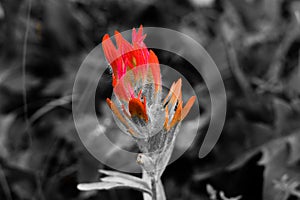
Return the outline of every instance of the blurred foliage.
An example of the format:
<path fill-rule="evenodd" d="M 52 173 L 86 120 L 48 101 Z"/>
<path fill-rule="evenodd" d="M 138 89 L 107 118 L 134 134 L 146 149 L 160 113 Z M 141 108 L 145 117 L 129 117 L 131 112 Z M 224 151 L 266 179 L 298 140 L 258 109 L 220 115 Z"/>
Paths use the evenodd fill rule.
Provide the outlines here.
<path fill-rule="evenodd" d="M 163 181 L 168 199 L 231 199 L 226 197 L 236 197 L 245 200 L 276 200 L 299 199 L 300 187 L 300 101 L 299 97 L 300 73 L 299 53 L 300 43 L 300 2 L 296 0 L 191 0 L 187 1 L 129 0 L 22 0 L 0 0 L 0 7 L 0 100 L 0 199 L 14 200 L 21 199 L 56 200 L 65 199 L 91 200 L 96 199 L 141 199 L 142 195 L 137 192 L 127 190 L 92 192 L 79 192 L 75 186 L 81 181 L 89 182 L 98 180 L 98 168 L 106 168 L 89 154 L 79 139 L 74 126 L 71 99 L 73 83 L 77 70 L 89 51 L 101 42 L 102 36 L 115 30 L 124 31 L 140 25 L 167 27 L 186 33 L 202 44 L 208 51 L 218 66 L 226 87 L 228 106 L 225 127 L 217 144 L 211 153 L 203 159 L 199 159 L 197 155 L 208 123 L 210 100 L 201 77 L 195 77 L 190 74 L 193 86 L 201 93 L 201 126 L 196 140 L 191 148 L 179 159 L 170 165 L 163 176 Z M 130 142 L 124 144 L 124 139 L 112 135 L 120 130 L 113 126 L 111 115 L 103 101 L 111 93 L 110 80 L 108 73 L 99 86 L 96 109 L 104 127 L 109 127 L 113 140 L 123 148 L 136 149 Z M 160 62 L 181 67 L 185 62 L 179 59 L 170 59 L 173 55 L 158 52 Z M 197 128 L 193 121 L 187 121 L 176 148 L 182 148 L 184 137 L 192 137 L 189 130 Z M 116 149 L 108 149 L 107 157 L 116 157 L 116 162 L 123 164 L 130 164 L 120 157 Z M 90 127 L 88 117 L 79 124 L 97 135 L 97 127 Z M 90 80 L 87 73 L 86 84 Z"/>

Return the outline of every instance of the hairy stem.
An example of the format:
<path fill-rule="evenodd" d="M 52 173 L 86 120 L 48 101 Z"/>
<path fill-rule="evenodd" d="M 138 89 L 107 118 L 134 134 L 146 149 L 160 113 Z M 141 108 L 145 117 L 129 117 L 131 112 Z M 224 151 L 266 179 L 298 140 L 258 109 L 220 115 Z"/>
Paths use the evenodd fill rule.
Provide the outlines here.
<path fill-rule="evenodd" d="M 155 194 L 154 197 L 146 193 L 143 194 L 143 196 L 144 200 L 154 200 L 152 199 L 161 200 L 166 200 L 164 189 L 161 181 L 158 177 L 148 173 L 144 170 L 143 171 L 143 180 L 149 183 L 150 186 L 152 191 L 151 192 Z M 154 189 L 155 187 L 156 189 L 156 190 Z"/>
<path fill-rule="evenodd" d="M 155 178 L 156 177 L 151 177 L 151 184 L 152 196 L 152 200 L 157 200 L 157 182 Z"/>

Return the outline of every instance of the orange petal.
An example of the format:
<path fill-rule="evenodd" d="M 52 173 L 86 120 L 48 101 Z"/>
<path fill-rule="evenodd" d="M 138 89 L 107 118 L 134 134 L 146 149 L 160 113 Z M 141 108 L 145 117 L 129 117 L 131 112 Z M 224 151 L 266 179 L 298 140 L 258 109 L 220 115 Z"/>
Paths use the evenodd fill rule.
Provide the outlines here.
<path fill-rule="evenodd" d="M 117 107 L 114 103 L 115 102 L 113 102 L 108 98 L 107 97 L 106 101 L 108 105 L 117 118 L 125 125 L 125 127 L 129 128 L 128 124 L 125 119 L 120 112 Z"/>
<path fill-rule="evenodd" d="M 163 102 L 163 105 L 166 105 L 168 103 L 169 99 L 169 98 L 173 92 L 174 91 L 175 83 L 174 81 L 173 84 L 172 84 L 168 93 Z"/>
<path fill-rule="evenodd" d="M 177 108 L 175 112 L 171 122 L 169 128 L 170 129 L 177 124 L 177 123 L 181 121 L 182 107 L 182 101 L 179 101 L 178 104 Z"/>
<path fill-rule="evenodd" d="M 181 77 L 175 84 L 173 93 L 172 94 L 170 101 L 171 105 L 174 106 L 177 101 L 178 100 L 182 100 L 180 99 L 181 95 L 181 91 L 182 83 Z"/>
<path fill-rule="evenodd" d="M 169 130 L 169 125 L 168 127 L 169 120 L 169 116 L 168 107 L 166 107 L 165 110 L 165 118 L 164 127 L 168 132 Z"/>
<path fill-rule="evenodd" d="M 196 98 L 196 96 L 192 96 L 188 101 L 182 110 L 182 114 L 181 118 L 182 116 L 181 120 L 182 120 L 186 117 L 194 103 Z"/>
<path fill-rule="evenodd" d="M 112 86 L 115 87 L 117 83 L 117 82 L 116 78 L 114 74 L 112 74 Z"/>
<path fill-rule="evenodd" d="M 145 100 L 144 98 L 144 103 L 139 99 L 137 98 L 131 98 L 128 104 L 128 109 L 131 116 L 132 117 L 138 117 L 146 122 L 148 122 L 148 117 L 146 108 L 147 107 L 143 104 L 147 102 Z"/>

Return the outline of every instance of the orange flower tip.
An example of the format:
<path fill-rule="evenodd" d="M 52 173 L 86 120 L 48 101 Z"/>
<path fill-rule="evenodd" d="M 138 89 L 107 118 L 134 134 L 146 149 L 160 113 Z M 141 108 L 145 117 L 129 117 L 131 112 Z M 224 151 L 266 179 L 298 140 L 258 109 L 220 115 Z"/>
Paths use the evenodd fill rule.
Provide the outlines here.
<path fill-rule="evenodd" d="M 114 88 L 117 84 L 117 81 L 115 76 L 113 74 L 112 79 L 112 85 Z"/>
<path fill-rule="evenodd" d="M 138 35 L 143 33 L 143 25 L 140 25 L 138 29 L 137 34 Z"/>
<path fill-rule="evenodd" d="M 186 105 L 187 106 L 192 107 L 196 99 L 196 96 L 192 96 L 192 98 L 191 96 Z"/>
<path fill-rule="evenodd" d="M 115 35 L 120 34 L 120 32 L 116 30 L 114 32 Z"/>
<path fill-rule="evenodd" d="M 174 89 L 175 83 L 173 82 L 168 93 L 163 102 L 165 108 L 168 103 L 169 103 L 171 94 L 172 94 L 172 92 Z"/>
<path fill-rule="evenodd" d="M 177 92 L 181 91 L 182 84 L 182 80 L 183 79 L 179 78 L 176 84 L 177 86 L 176 85 L 175 91 L 179 91 Z M 177 88 L 177 89 L 176 90 L 176 88 Z"/>
<path fill-rule="evenodd" d="M 106 40 L 110 38 L 108 34 L 105 34 L 103 37 L 102 42 L 104 42 Z"/>
<path fill-rule="evenodd" d="M 172 95 L 170 99 L 170 101 L 171 105 L 175 105 L 175 103 L 179 100 L 181 100 L 181 92 L 182 82 L 181 77 L 175 84 L 173 88 L 171 88 Z"/>
<path fill-rule="evenodd" d="M 139 98 L 134 98 L 130 99 L 129 103 L 128 107 L 129 105 L 129 112 L 132 118 L 133 117 L 137 117 L 144 120 L 146 122 L 148 122 L 148 117 L 146 111 L 146 107 L 143 102 L 141 102 Z M 144 101 L 145 103 L 145 100 Z"/>
<path fill-rule="evenodd" d="M 192 96 L 190 99 L 194 102 L 192 104 L 195 102 L 196 98 L 196 96 Z"/>
<path fill-rule="evenodd" d="M 190 98 L 182 110 L 182 117 L 181 115 L 182 120 L 186 117 L 193 105 L 196 99 L 196 96 L 194 96 L 190 97 Z"/>
<path fill-rule="evenodd" d="M 112 102 L 108 97 L 106 100 L 107 104 L 111 107 Z"/>
<path fill-rule="evenodd" d="M 181 92 L 182 84 L 182 80 L 180 77 L 177 82 L 177 88 L 178 92 Z"/>

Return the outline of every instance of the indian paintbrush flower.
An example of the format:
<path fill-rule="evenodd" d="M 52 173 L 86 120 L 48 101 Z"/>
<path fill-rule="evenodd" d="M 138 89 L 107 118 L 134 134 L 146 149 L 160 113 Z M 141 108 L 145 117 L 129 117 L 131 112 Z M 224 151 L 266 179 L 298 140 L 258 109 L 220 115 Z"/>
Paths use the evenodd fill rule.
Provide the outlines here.
<path fill-rule="evenodd" d="M 170 158 L 174 146 L 174 142 L 182 121 L 187 115 L 195 100 L 195 96 L 192 96 L 184 106 L 181 89 L 182 83 L 181 79 L 172 84 L 168 93 L 162 86 L 162 80 L 158 58 L 153 51 L 148 49 L 144 42 L 146 35 L 143 34 L 143 28 L 141 25 L 138 31 L 132 29 L 132 41 L 131 43 L 124 39 L 122 35 L 116 31 L 114 35 L 116 42 L 116 47 L 112 42 L 108 34 L 104 35 L 102 45 L 105 56 L 112 70 L 112 76 L 113 94 L 112 99 L 107 98 L 107 103 L 117 120 L 116 120 L 121 129 L 132 136 L 135 140 L 142 154 L 139 155 L 137 161 L 147 173 L 151 175 L 155 174 L 159 179 Z"/>

